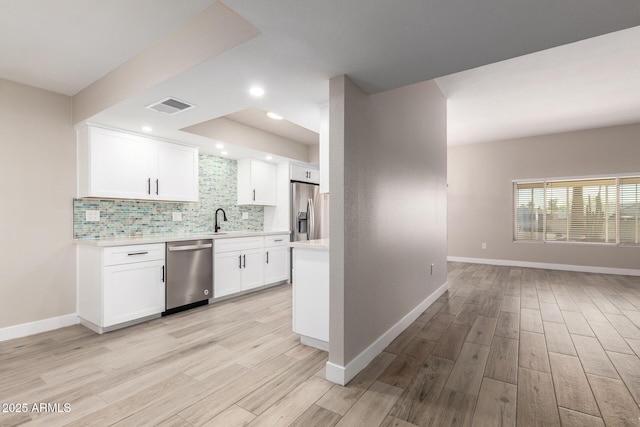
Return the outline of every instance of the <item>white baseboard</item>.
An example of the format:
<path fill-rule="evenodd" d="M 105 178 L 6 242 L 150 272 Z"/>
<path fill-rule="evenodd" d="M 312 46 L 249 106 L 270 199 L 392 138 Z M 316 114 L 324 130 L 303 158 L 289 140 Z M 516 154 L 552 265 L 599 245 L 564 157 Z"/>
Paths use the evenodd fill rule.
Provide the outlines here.
<path fill-rule="evenodd" d="M 0 328 L 0 342 L 16 338 L 19 338 L 64 327 L 74 325 L 79 323 L 79 319 L 77 313 L 73 313 L 67 315 L 11 326 L 3 328 Z"/>
<path fill-rule="evenodd" d="M 544 269 L 581 272 L 607 274 L 635 276 L 640 276 L 640 270 L 636 269 L 611 268 L 605 267 L 547 263 L 512 260 L 488 259 L 478 258 L 460 257 L 448 256 L 447 261 L 480 264 L 504 266 L 520 267 Z"/>
<path fill-rule="evenodd" d="M 302 335 L 300 335 L 300 342 L 305 345 L 309 346 L 325 351 L 329 352 L 329 343 L 326 341 L 321 340 L 306 336 Z"/>
<path fill-rule="evenodd" d="M 389 329 L 384 333 L 373 343 L 343 367 L 330 362 L 326 362 L 326 379 L 330 381 L 344 386 L 352 379 L 374 359 L 378 355 L 401 333 L 411 324 L 434 302 L 449 288 L 448 287 L 447 281 Z"/>

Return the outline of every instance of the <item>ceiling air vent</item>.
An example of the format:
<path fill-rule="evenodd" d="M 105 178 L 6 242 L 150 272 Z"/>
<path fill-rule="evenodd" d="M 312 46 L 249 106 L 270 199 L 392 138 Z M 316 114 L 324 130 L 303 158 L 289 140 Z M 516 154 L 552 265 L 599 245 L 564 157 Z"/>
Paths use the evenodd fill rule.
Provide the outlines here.
<path fill-rule="evenodd" d="M 177 99 L 170 97 L 155 103 L 151 104 L 146 107 L 147 108 L 163 113 L 170 115 L 174 115 L 181 112 L 194 108 L 196 107 L 193 105 Z"/>

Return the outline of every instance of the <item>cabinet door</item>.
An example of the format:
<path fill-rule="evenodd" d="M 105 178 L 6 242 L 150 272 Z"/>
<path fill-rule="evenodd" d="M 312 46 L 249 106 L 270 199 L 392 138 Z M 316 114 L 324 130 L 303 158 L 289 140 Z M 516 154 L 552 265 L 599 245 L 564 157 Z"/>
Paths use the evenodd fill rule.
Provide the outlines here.
<path fill-rule="evenodd" d="M 198 201 L 198 151 L 196 148 L 162 142 L 157 142 L 157 176 L 152 183 L 152 197 L 160 200 L 183 201 Z"/>
<path fill-rule="evenodd" d="M 287 247 L 274 247 L 265 249 L 265 276 L 264 278 L 265 284 L 269 284 L 289 279 L 289 251 Z"/>
<path fill-rule="evenodd" d="M 309 177 L 309 182 L 317 184 L 321 183 L 320 182 L 320 178 L 319 171 L 315 169 L 308 169 Z"/>
<path fill-rule="evenodd" d="M 227 252 L 214 255 L 214 297 L 220 297 L 236 293 L 242 291 L 242 263 L 241 252 Z"/>
<path fill-rule="evenodd" d="M 291 165 L 291 180 L 306 182 L 307 182 L 309 178 L 308 175 L 308 171 L 305 167 L 298 165 L 295 164 Z"/>
<path fill-rule="evenodd" d="M 315 183 L 319 183 L 319 171 L 316 169 L 300 165 L 294 164 L 291 167 L 291 180 L 304 182 Z"/>
<path fill-rule="evenodd" d="M 323 341 L 329 341 L 329 251 L 321 250 L 299 250 L 294 247 L 293 252 L 293 331 L 299 334 Z"/>
<path fill-rule="evenodd" d="M 103 326 L 105 327 L 164 312 L 165 306 L 164 261 L 153 261 L 110 266 L 104 268 L 104 286 L 103 295 L 104 313 Z"/>
<path fill-rule="evenodd" d="M 255 249 L 253 250 L 246 250 L 242 252 L 243 261 L 242 278 L 242 291 L 262 286 L 264 285 L 264 253 L 263 249 Z"/>
<path fill-rule="evenodd" d="M 100 197 L 149 199 L 150 191 L 151 167 L 150 156 L 152 141 L 143 137 L 97 128 L 90 128 L 90 136 L 89 149 L 90 153 L 89 192 L 88 196 Z"/>
<path fill-rule="evenodd" d="M 255 190 L 255 197 L 254 204 L 261 205 L 276 205 L 276 187 L 277 169 L 275 165 L 265 163 L 256 161 L 251 161 L 251 181 L 253 190 Z"/>

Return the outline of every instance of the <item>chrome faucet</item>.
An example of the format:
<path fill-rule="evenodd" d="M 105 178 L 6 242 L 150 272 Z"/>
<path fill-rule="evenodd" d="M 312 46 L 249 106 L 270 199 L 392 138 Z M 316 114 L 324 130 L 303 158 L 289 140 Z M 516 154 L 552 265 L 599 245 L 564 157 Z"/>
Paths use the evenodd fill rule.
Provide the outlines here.
<path fill-rule="evenodd" d="M 223 220 L 226 221 L 227 221 L 226 213 L 225 213 L 224 209 L 220 208 L 218 208 L 215 212 L 214 216 L 215 218 L 214 232 L 217 233 L 221 228 L 218 224 L 218 212 L 221 211 L 222 211 L 223 215 Z"/>

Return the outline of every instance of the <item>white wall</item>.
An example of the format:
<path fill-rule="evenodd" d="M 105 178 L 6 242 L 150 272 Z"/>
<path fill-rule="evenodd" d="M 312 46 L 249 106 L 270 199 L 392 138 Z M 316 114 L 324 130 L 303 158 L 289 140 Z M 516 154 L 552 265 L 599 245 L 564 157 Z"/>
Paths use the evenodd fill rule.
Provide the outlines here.
<path fill-rule="evenodd" d="M 286 161 L 278 162 L 277 169 L 277 192 L 276 196 L 277 202 L 277 206 L 264 206 L 264 231 L 282 231 L 290 229 L 290 163 Z"/>
<path fill-rule="evenodd" d="M 346 76 L 339 76 L 330 81 L 330 116 L 331 270 L 330 363 L 345 367 L 435 292 L 446 282 L 446 100 L 433 80 L 373 95 L 366 94 Z M 435 267 L 433 276 L 430 272 L 432 262 Z"/>
<path fill-rule="evenodd" d="M 454 257 L 577 266 L 640 270 L 640 248 L 556 243 L 550 244 L 513 242 L 513 200 L 512 179 L 533 179 L 630 173 L 640 173 L 640 124 L 635 124 L 503 141 L 450 147 L 448 151 L 449 214 L 449 256 Z M 481 242 L 487 242 L 486 250 L 481 249 Z"/>
<path fill-rule="evenodd" d="M 75 251 L 72 241 L 72 201 L 75 189 L 75 133 L 71 123 L 72 112 L 71 99 L 62 95 L 0 79 L 0 141 L 2 152 L 0 159 L 0 192 L 2 203 L 0 210 L 0 269 L 2 276 L 0 287 L 0 328 L 71 314 L 76 312 Z"/>

